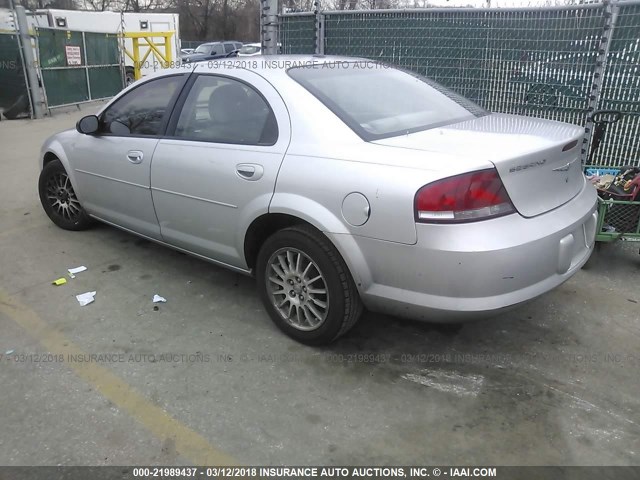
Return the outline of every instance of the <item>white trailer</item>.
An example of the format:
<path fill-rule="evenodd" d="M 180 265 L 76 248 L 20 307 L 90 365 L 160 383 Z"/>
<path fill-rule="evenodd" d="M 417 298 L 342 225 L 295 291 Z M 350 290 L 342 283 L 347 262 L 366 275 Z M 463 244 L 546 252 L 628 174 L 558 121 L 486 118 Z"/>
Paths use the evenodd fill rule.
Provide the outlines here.
<path fill-rule="evenodd" d="M 132 33 L 175 32 L 170 42 L 171 56 L 174 61 L 179 60 L 180 46 L 179 14 L 171 13 L 138 13 L 126 12 L 122 14 L 118 12 L 104 12 L 54 9 L 46 9 L 33 11 L 30 17 L 30 27 L 42 27 L 66 30 L 73 30 L 103 33 Z M 148 59 L 139 67 L 143 76 L 162 68 L 160 61 L 153 55 L 149 55 Z M 127 83 L 133 82 L 133 61 L 125 54 L 125 60 Z M 131 38 L 125 38 L 124 45 L 129 52 L 134 48 Z M 147 50 L 146 41 L 140 39 L 140 49 Z"/>

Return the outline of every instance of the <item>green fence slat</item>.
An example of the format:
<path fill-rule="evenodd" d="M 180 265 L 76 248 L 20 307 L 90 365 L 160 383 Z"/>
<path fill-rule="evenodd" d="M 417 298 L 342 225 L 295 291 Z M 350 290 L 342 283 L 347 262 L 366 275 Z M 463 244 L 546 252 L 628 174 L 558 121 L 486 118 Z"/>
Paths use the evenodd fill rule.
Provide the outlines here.
<path fill-rule="evenodd" d="M 603 165 L 618 165 L 631 164 L 640 165 L 640 5 L 622 5 L 615 26 L 604 72 L 602 89 L 598 109 L 617 110 L 627 113 L 618 123 L 608 126 L 605 140 L 594 156 L 593 163 Z"/>
<path fill-rule="evenodd" d="M 64 68 L 66 69 L 42 70 L 43 81 L 46 89 L 47 100 L 49 107 L 82 102 L 89 100 L 85 69 L 77 68 Z"/>
<path fill-rule="evenodd" d="M 115 66 L 113 67 L 97 67 L 89 69 L 89 81 L 92 99 L 96 99 L 105 98 L 113 96 L 122 89 L 122 74 L 119 66 Z"/>
<path fill-rule="evenodd" d="M 0 34 L 0 109 L 7 109 L 13 105 L 22 96 L 27 95 L 27 91 L 19 49 L 17 36 L 10 34 Z"/>
<path fill-rule="evenodd" d="M 313 14 L 308 15 L 290 16 L 284 16 L 280 18 L 279 39 L 279 43 L 281 43 L 283 54 L 313 54 L 315 51 L 315 18 Z"/>
<path fill-rule="evenodd" d="M 325 54 L 363 57 L 399 65 L 427 76 L 492 111 L 540 117 L 583 125 L 587 119 L 601 39 L 605 34 L 605 6 L 601 4 L 558 8 L 486 9 L 439 9 L 347 12 L 341 11 L 324 12 Z M 611 126 L 593 162 L 604 165 L 640 164 L 640 3 L 621 3 L 608 55 L 598 109 L 614 109 L 639 114 L 625 116 L 621 122 Z M 315 49 L 315 16 L 309 15 L 281 15 L 279 36 L 283 53 L 313 53 Z"/>
<path fill-rule="evenodd" d="M 87 65 L 111 65 L 120 63 L 120 57 L 118 39 L 115 34 L 103 33 L 97 33 L 85 32 L 85 36 L 87 60 Z"/>
<path fill-rule="evenodd" d="M 82 65 L 86 65 L 86 60 L 84 56 L 82 36 L 81 32 L 51 29 L 38 29 L 38 44 L 40 64 L 41 68 L 66 67 L 67 62 L 65 46 L 72 46 L 80 47 L 80 52 L 82 60 Z"/>

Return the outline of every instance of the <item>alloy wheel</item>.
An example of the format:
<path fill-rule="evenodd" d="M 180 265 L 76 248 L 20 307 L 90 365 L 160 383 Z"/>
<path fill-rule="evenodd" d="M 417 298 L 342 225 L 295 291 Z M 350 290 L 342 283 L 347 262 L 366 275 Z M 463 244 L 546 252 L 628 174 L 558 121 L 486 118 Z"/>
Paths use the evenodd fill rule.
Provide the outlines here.
<path fill-rule="evenodd" d="M 67 174 L 63 172 L 56 172 L 47 179 L 46 188 L 47 198 L 54 212 L 63 219 L 71 221 L 77 221 L 82 213 L 82 209 Z"/>
<path fill-rule="evenodd" d="M 318 329 L 325 321 L 329 310 L 329 293 L 325 279 L 317 264 L 305 253 L 295 248 L 287 247 L 275 251 L 268 260 L 265 274 L 266 278 L 267 288 L 271 302 L 277 311 L 286 322 L 298 330 L 307 331 Z"/>

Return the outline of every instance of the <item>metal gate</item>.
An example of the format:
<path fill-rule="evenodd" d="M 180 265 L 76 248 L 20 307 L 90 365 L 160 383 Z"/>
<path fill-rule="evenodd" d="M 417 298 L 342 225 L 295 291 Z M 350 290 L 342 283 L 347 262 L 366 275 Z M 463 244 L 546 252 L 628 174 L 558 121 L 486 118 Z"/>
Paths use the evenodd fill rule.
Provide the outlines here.
<path fill-rule="evenodd" d="M 37 28 L 36 33 L 37 37 L 38 63 L 47 103 L 49 108 L 81 103 L 111 97 L 123 88 L 123 67 L 118 42 L 117 34 L 100 33 L 41 28 Z"/>

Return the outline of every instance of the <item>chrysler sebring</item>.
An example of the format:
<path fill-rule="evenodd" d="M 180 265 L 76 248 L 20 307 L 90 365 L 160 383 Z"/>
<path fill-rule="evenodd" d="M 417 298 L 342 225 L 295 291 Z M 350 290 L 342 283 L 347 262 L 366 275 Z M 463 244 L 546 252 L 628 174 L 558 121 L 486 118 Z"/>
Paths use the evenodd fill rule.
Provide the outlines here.
<path fill-rule="evenodd" d="M 277 326 L 293 338 L 308 344 L 328 343 L 351 329 L 364 309 L 433 322 L 451 322 L 488 316 L 539 296 L 570 278 L 590 258 L 597 220 L 595 189 L 585 182 L 580 163 L 581 127 L 558 122 L 489 112 L 421 75 L 370 61 L 343 57 L 287 56 L 260 61 L 193 64 L 189 69 L 167 70 L 133 83 L 97 113 L 80 119 L 75 129 L 48 138 L 40 155 L 39 195 L 45 212 L 57 226 L 70 230 L 88 229 L 94 219 L 242 273 L 254 275 L 265 308 Z"/>

